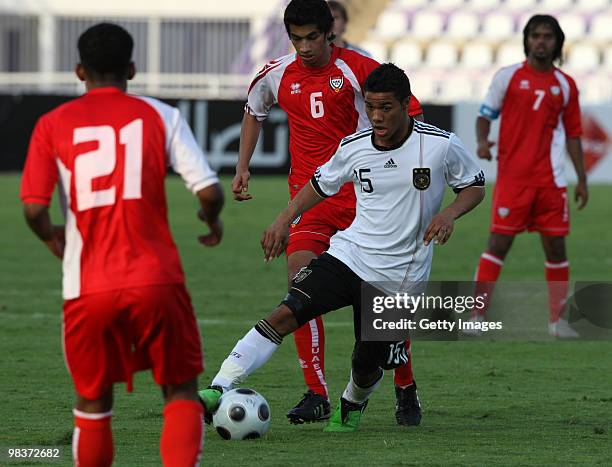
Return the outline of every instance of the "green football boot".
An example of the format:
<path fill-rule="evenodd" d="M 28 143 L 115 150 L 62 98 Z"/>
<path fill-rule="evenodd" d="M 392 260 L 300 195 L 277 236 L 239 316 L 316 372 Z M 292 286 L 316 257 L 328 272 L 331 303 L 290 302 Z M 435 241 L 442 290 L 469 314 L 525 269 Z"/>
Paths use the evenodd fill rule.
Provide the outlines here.
<path fill-rule="evenodd" d="M 353 432 L 357 431 L 361 417 L 367 405 L 368 400 L 361 404 L 351 402 L 341 397 L 340 400 L 340 404 L 333 413 L 327 425 L 324 429 L 324 432 Z"/>
<path fill-rule="evenodd" d="M 220 399 L 223 394 L 222 388 L 218 386 L 209 386 L 208 388 L 198 391 L 198 395 L 203 406 L 205 411 L 204 418 L 206 424 L 212 424 L 212 417 L 214 413 L 218 408 Z"/>

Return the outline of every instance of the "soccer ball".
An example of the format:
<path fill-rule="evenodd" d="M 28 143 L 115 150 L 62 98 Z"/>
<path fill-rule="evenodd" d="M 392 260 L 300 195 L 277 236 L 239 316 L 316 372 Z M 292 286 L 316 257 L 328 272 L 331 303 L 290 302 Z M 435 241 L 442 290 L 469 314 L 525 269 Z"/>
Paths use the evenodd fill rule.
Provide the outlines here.
<path fill-rule="evenodd" d="M 233 440 L 254 439 L 263 436 L 268 430 L 270 422 L 270 411 L 269 406 L 265 398 L 255 391 L 251 389 L 243 388 L 238 388 L 227 392 L 222 395 L 217 411 L 213 414 L 213 425 L 222 438 L 228 440 Z"/>

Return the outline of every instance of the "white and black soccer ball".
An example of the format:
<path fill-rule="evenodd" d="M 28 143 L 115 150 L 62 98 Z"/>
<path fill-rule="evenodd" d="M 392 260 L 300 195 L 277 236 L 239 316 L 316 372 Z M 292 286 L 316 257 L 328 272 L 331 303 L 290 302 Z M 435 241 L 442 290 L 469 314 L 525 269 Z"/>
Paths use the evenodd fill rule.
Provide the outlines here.
<path fill-rule="evenodd" d="M 268 430 L 270 422 L 270 409 L 268 404 L 264 397 L 252 389 L 243 388 L 239 388 L 228 391 L 222 395 L 217 411 L 213 415 L 213 425 L 218 433 L 223 439 L 230 440 L 256 439 L 262 437 Z"/>

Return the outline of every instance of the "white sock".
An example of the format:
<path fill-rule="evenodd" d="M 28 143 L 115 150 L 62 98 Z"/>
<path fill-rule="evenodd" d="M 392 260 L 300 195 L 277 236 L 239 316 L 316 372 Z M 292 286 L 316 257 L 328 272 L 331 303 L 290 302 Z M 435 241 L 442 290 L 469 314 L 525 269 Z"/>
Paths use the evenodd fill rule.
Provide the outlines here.
<path fill-rule="evenodd" d="M 280 344 L 273 342 L 270 338 L 266 337 L 258 330 L 254 327 L 238 342 L 223 363 L 219 371 L 212 381 L 212 385 L 216 385 L 222 387 L 224 391 L 232 389 L 241 383 L 251 374 L 258 369 L 269 360 Z M 261 321 L 256 327 L 260 328 Z M 271 336 L 277 340 L 276 336 Z"/>
<path fill-rule="evenodd" d="M 361 387 L 356 384 L 353 378 L 353 374 L 351 370 L 349 381 L 343 393 L 342 397 L 350 402 L 361 404 L 367 401 L 372 393 L 376 390 L 382 381 L 384 376 L 384 371 L 381 371 L 381 375 L 379 379 L 372 385 L 366 388 Z"/>

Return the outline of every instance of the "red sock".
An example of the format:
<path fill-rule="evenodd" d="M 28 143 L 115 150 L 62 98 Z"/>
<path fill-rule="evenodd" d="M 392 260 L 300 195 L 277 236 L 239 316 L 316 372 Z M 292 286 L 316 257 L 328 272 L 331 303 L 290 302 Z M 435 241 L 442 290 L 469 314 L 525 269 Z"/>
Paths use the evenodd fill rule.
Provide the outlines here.
<path fill-rule="evenodd" d="M 483 308 L 474 313 L 484 316 L 486 315 L 495 285 L 501 271 L 503 264 L 503 260 L 490 253 L 486 252 L 481 255 L 475 275 L 475 296 L 486 296 Z"/>
<path fill-rule="evenodd" d="M 162 462 L 165 467 L 182 467 L 199 465 L 202 452 L 203 436 L 203 408 L 200 402 L 192 400 L 174 400 L 166 405 L 163 411 L 164 421 L 161 438 L 160 447 Z"/>
<path fill-rule="evenodd" d="M 549 298 L 549 322 L 556 322 L 561 316 L 563 312 L 568 293 L 569 269 L 569 261 L 557 262 L 547 262 L 545 264 L 545 276 L 547 281 Z"/>
<path fill-rule="evenodd" d="M 395 386 L 405 387 L 411 385 L 414 381 L 412 369 L 412 356 L 410 350 L 410 341 L 408 338 L 406 341 L 406 348 L 409 349 L 408 352 L 409 357 L 408 362 L 394 370 L 394 382 Z"/>
<path fill-rule="evenodd" d="M 87 413 L 74 409 L 73 412 L 75 416 L 74 422 L 75 426 L 73 434 L 72 445 L 73 458 L 75 467 L 108 467 L 112 464 L 114 453 L 111 425 L 111 412 L 101 413 Z"/>
<path fill-rule="evenodd" d="M 323 322 L 321 317 L 317 317 L 299 328 L 293 333 L 300 363 L 304 376 L 305 382 L 309 389 L 327 398 L 328 398 L 327 386 L 325 381 L 324 354 L 325 337 L 324 332 Z"/>

